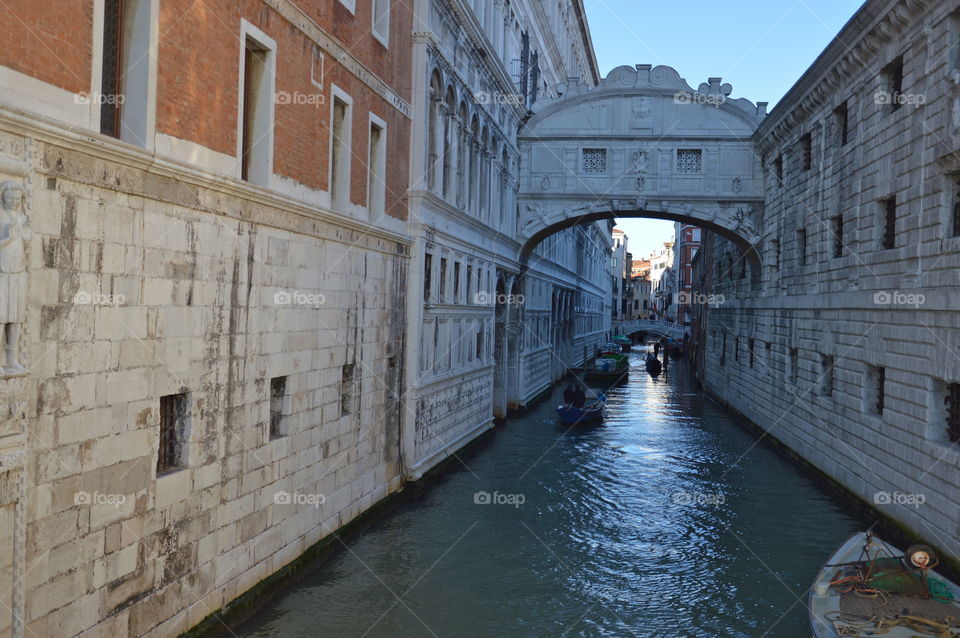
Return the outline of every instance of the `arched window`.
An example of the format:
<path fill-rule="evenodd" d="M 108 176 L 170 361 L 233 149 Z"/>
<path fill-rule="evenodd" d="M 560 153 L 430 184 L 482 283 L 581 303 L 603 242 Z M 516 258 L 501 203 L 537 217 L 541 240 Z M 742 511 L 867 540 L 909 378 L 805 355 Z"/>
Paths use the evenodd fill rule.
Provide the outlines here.
<path fill-rule="evenodd" d="M 444 118 L 442 170 L 443 196 L 449 200 L 452 198 L 453 180 L 454 176 L 453 172 L 454 168 L 452 163 L 454 159 L 452 149 L 454 138 L 456 134 L 455 119 L 455 98 L 452 87 L 448 87 L 446 93 L 445 101 Z"/>
<path fill-rule="evenodd" d="M 428 150 L 426 169 L 427 188 L 435 192 L 437 188 L 437 178 L 438 168 L 441 164 L 440 152 L 442 147 L 440 124 L 443 106 L 443 91 L 441 79 L 438 72 L 434 71 L 431 78 L 429 93 L 428 134 L 427 146 Z"/>

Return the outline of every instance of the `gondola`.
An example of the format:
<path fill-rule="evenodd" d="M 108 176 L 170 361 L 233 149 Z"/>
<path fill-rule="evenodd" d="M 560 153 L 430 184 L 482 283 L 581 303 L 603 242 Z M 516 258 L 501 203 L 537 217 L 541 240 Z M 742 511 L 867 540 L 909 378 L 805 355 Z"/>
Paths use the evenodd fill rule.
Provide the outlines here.
<path fill-rule="evenodd" d="M 581 408 L 577 408 L 570 405 L 564 404 L 557 407 L 557 412 L 559 420 L 563 423 L 572 425 L 581 424 L 593 424 L 601 422 L 604 415 L 606 401 L 606 397 L 602 392 L 597 394 L 597 401 Z"/>
<path fill-rule="evenodd" d="M 905 554 L 868 531 L 856 534 L 837 549 L 820 571 L 809 594 L 809 615 L 814 638 L 833 638 L 880 635 L 886 638 L 907 638 L 917 636 L 960 636 L 960 587 L 932 571 L 939 560 L 928 546 L 917 545 L 910 547 Z"/>
<path fill-rule="evenodd" d="M 662 370 L 662 364 L 658 358 L 652 354 L 648 354 L 645 360 L 645 365 L 647 372 L 653 376 L 656 376 L 660 374 Z"/>

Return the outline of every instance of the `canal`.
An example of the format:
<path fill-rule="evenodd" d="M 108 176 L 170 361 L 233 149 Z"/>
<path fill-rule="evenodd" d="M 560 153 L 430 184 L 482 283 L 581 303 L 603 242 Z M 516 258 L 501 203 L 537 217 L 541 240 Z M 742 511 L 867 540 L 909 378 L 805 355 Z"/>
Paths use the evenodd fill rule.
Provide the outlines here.
<path fill-rule="evenodd" d="M 370 638 L 459 637 L 745 637 L 810 638 L 805 606 L 807 588 L 829 554 L 864 522 L 810 475 L 737 424 L 695 389 L 684 365 L 673 364 L 656 380 L 645 374 L 640 354 L 632 354 L 630 381 L 610 391 L 608 415 L 603 426 L 570 430 L 556 424 L 554 411 L 560 392 L 494 432 L 480 448 L 434 481 L 430 487 L 375 524 L 245 625 L 231 628 L 237 637 Z"/>

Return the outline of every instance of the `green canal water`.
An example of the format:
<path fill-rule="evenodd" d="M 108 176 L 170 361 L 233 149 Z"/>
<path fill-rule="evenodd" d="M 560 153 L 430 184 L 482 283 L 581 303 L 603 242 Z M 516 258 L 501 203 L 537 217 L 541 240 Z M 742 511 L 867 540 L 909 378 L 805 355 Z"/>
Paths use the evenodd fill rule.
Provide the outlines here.
<path fill-rule="evenodd" d="M 603 426 L 571 429 L 558 424 L 553 413 L 561 392 L 499 428 L 482 445 L 413 498 L 370 527 L 247 623 L 232 627 L 227 635 L 242 637 L 340 638 L 489 637 L 743 637 L 810 638 L 805 595 L 820 566 L 843 540 L 868 524 L 809 474 L 742 428 L 694 387 L 684 365 L 675 362 L 656 380 L 645 374 L 640 354 L 632 354 L 630 381 L 609 391 L 608 415 Z"/>

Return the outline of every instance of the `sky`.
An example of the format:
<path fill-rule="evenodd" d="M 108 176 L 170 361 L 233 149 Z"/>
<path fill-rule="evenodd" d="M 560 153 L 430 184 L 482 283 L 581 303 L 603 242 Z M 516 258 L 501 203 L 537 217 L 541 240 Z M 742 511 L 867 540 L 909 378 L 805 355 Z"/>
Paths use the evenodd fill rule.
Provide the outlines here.
<path fill-rule="evenodd" d="M 822 51 L 861 5 L 863 0 L 630 0 L 584 0 L 601 76 L 620 65 L 648 64 L 672 66 L 695 89 L 709 77 L 721 77 L 733 86 L 732 98 L 744 97 L 754 102 L 769 101 L 768 113 Z M 628 237 L 628 248 L 635 258 L 645 256 L 663 241 L 672 240 L 674 224 L 661 220 L 627 219 L 617 221 Z"/>

